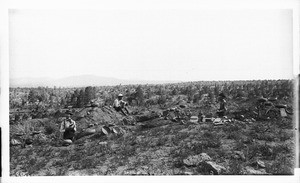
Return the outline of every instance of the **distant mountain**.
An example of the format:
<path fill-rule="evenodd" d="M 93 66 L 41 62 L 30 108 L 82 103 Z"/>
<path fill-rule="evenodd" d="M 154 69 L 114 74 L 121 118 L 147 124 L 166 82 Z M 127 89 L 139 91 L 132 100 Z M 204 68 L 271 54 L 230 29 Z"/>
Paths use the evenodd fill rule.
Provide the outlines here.
<path fill-rule="evenodd" d="M 104 77 L 92 75 L 80 75 L 78 76 L 72 76 L 64 78 L 59 79 L 43 78 L 10 78 L 10 87 L 40 87 L 38 86 L 44 87 L 48 86 L 49 87 L 57 86 L 58 87 L 75 87 L 96 86 L 112 86 L 122 84 L 122 85 L 135 84 L 155 84 L 172 83 L 176 83 L 181 81 L 171 81 L 139 80 L 125 80 L 109 77 Z"/>

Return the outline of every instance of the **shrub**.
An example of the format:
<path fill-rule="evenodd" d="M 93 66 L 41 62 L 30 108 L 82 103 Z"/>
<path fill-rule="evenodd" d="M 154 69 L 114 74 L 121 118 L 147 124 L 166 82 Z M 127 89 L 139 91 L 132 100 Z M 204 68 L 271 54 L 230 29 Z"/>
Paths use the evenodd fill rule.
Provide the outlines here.
<path fill-rule="evenodd" d="M 257 135 L 257 139 L 260 140 L 270 141 L 274 141 L 276 139 L 276 135 L 273 133 L 261 133 Z"/>
<path fill-rule="evenodd" d="M 221 146 L 221 142 L 220 139 L 216 138 L 214 139 L 206 139 L 201 142 L 201 146 L 204 148 L 217 148 Z"/>
<path fill-rule="evenodd" d="M 294 136 L 292 135 L 281 130 L 280 130 L 278 134 L 278 136 L 280 140 L 281 141 L 285 141 L 290 139 Z"/>
<path fill-rule="evenodd" d="M 215 137 L 215 133 L 214 135 L 213 133 L 209 131 L 205 131 L 203 134 L 203 137 L 206 138 L 214 138 Z"/>
<path fill-rule="evenodd" d="M 234 132 L 229 132 L 227 136 L 228 139 L 233 139 L 237 140 L 241 138 L 241 134 L 242 133 L 238 132 L 232 131 Z"/>
<path fill-rule="evenodd" d="M 292 158 L 287 157 L 285 154 L 280 154 L 282 155 L 277 156 L 275 160 L 271 165 L 266 167 L 266 171 L 273 174 L 278 175 L 293 175 L 293 167 L 294 167 Z"/>
<path fill-rule="evenodd" d="M 45 131 L 45 134 L 48 135 L 49 135 L 59 130 L 56 124 L 52 122 L 47 122 L 49 123 L 46 123 L 44 127 Z"/>
<path fill-rule="evenodd" d="M 235 159 L 231 159 L 229 162 L 229 164 L 228 169 L 226 174 L 229 175 L 242 175 L 243 173 L 243 165 L 242 167 L 243 162 L 240 160 Z"/>
<path fill-rule="evenodd" d="M 282 118 L 284 119 L 280 120 L 276 123 L 278 127 L 278 128 L 285 129 L 292 129 L 294 125 L 293 122 L 293 120 L 286 118 Z"/>
<path fill-rule="evenodd" d="M 254 144 L 249 146 L 247 155 L 248 159 L 251 159 L 257 156 L 262 156 L 267 159 L 270 159 L 272 157 L 273 153 L 273 151 L 271 147 L 266 144 L 263 145 L 259 144 Z"/>
<path fill-rule="evenodd" d="M 242 130 L 241 126 L 237 125 L 236 125 L 230 124 L 232 125 L 225 125 L 227 126 L 223 127 L 223 131 L 226 132 L 234 132 L 241 131 Z"/>

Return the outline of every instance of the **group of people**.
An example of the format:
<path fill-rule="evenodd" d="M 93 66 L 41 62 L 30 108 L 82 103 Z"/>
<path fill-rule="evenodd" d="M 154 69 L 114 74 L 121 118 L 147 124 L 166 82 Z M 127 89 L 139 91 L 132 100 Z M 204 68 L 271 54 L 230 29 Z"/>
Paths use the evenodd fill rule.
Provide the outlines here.
<path fill-rule="evenodd" d="M 61 138 L 65 139 L 66 140 L 74 140 L 76 129 L 76 122 L 70 117 L 74 114 L 69 110 L 67 110 L 65 114 L 66 114 L 66 117 L 61 124 L 60 129 L 61 134 Z M 125 107 L 129 104 L 123 100 L 123 95 L 121 94 L 120 93 L 115 101 L 114 100 L 113 106 L 116 111 L 121 113 L 126 116 L 130 114 L 129 110 Z"/>
<path fill-rule="evenodd" d="M 68 139 L 73 141 L 75 136 L 76 128 L 76 123 L 75 121 L 71 119 L 71 117 L 73 114 L 69 109 L 66 113 L 66 118 L 61 124 L 60 130 L 62 138 L 64 139 Z M 119 94 L 117 98 L 114 102 L 113 105 L 114 109 L 118 112 L 120 112 L 124 115 L 126 116 L 130 114 L 129 110 L 125 107 L 128 105 L 123 99 L 123 95 L 121 94 Z M 223 117 L 224 116 L 227 109 L 226 108 L 226 96 L 222 93 L 220 93 L 218 97 L 218 101 L 220 105 L 218 111 L 217 110 L 217 114 L 219 117 Z"/>

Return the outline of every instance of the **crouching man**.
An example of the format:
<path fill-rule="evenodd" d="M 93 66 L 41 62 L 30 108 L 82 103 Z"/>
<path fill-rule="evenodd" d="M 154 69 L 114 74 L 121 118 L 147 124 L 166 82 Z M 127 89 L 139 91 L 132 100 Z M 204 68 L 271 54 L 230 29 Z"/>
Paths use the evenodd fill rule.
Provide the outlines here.
<path fill-rule="evenodd" d="M 71 119 L 72 112 L 71 111 L 67 111 L 66 113 L 67 117 L 66 118 L 61 124 L 60 130 L 61 134 L 61 135 L 63 138 L 64 139 L 69 139 L 73 141 L 74 139 L 75 134 L 76 130 L 76 125 L 75 121 Z"/>
<path fill-rule="evenodd" d="M 114 102 L 113 106 L 116 111 L 119 112 L 119 111 L 123 113 L 122 114 L 126 116 L 129 115 L 129 111 L 128 110 L 125 106 L 129 105 L 124 101 L 122 100 L 123 96 L 122 94 L 119 94 L 118 97 Z M 127 113 L 127 114 L 123 111 L 125 110 Z"/>

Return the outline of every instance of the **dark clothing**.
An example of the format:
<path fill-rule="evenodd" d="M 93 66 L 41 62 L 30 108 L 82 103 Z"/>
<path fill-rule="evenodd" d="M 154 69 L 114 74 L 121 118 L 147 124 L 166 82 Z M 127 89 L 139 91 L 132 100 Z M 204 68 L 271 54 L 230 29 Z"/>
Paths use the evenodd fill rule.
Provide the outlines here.
<path fill-rule="evenodd" d="M 122 107 L 114 107 L 114 109 L 118 112 L 122 110 Z"/>
<path fill-rule="evenodd" d="M 64 134 L 63 135 L 63 139 L 68 139 L 73 140 L 73 139 L 75 135 L 75 130 L 72 128 L 66 128 Z"/>
<path fill-rule="evenodd" d="M 217 111 L 218 118 L 219 117 L 223 117 L 225 115 L 225 111 Z"/>
<path fill-rule="evenodd" d="M 117 112 L 121 112 L 124 116 L 126 116 L 128 115 L 124 112 L 122 107 L 114 107 L 114 108 Z M 128 114 L 129 114 L 129 113 L 127 109 L 127 108 L 124 107 L 124 108 Z"/>
<path fill-rule="evenodd" d="M 224 99 L 220 99 L 219 103 L 220 101 L 220 107 L 217 112 L 218 117 L 222 117 L 226 114 L 225 113 L 227 110 L 225 106 L 226 104 L 226 100 Z"/>

